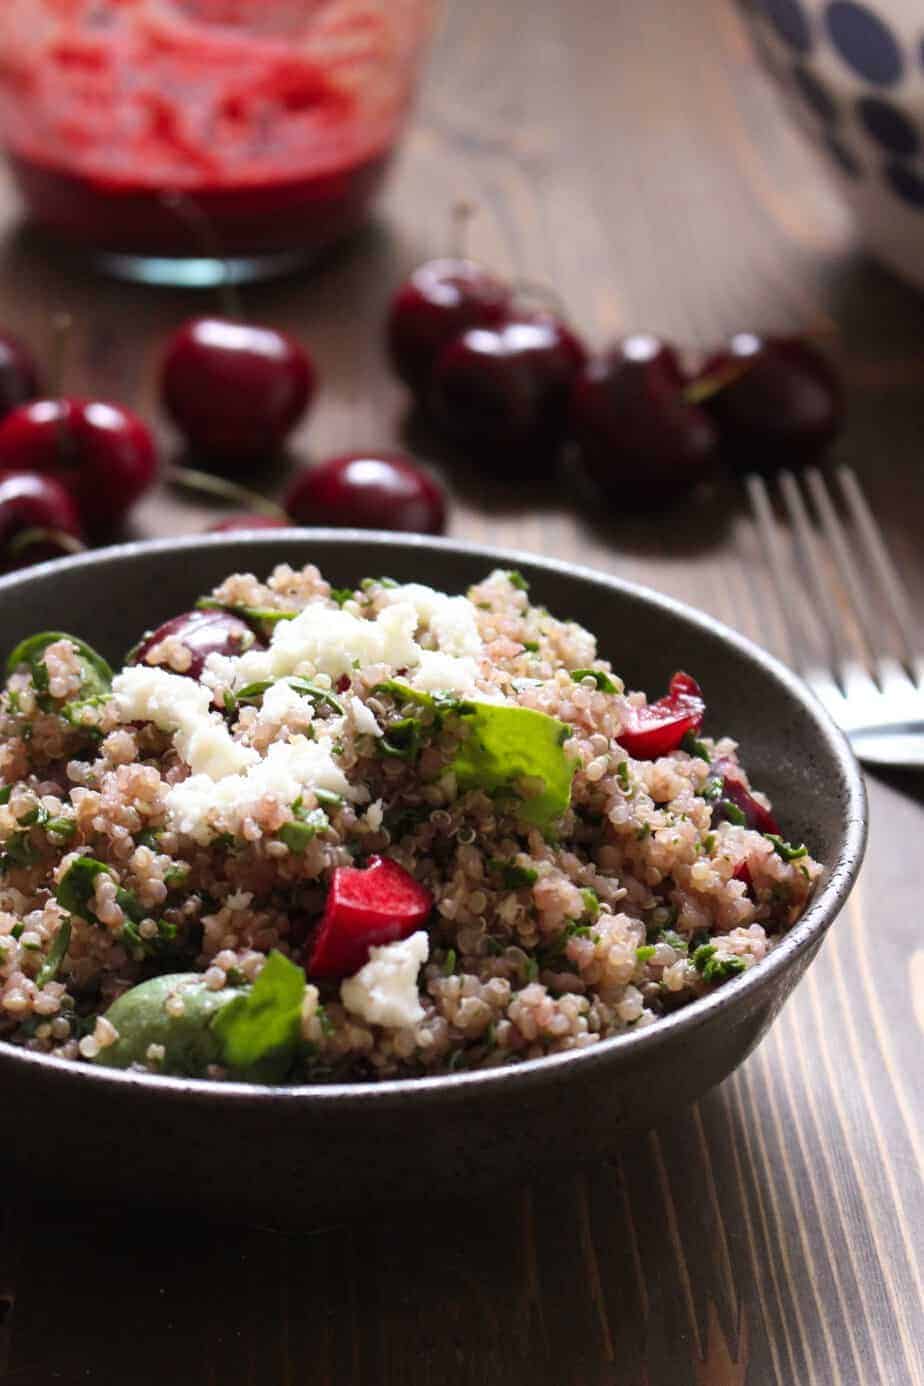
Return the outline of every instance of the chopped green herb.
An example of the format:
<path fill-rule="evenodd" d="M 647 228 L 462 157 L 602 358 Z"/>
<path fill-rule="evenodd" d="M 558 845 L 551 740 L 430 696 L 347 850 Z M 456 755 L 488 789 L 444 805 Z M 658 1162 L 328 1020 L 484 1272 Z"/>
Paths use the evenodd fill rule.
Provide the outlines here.
<path fill-rule="evenodd" d="M 300 1033 L 301 1009 L 306 987 L 305 972 L 276 950 L 270 953 L 264 966 L 252 987 L 216 1013 L 211 1023 L 213 1031 L 221 1042 L 223 1063 L 238 1076 L 273 1081 L 281 1079 L 290 1067 L 297 1050 Z"/>
<path fill-rule="evenodd" d="M 72 862 L 56 887 L 55 898 L 64 909 L 85 919 L 95 920 L 96 916 L 90 907 L 90 902 L 94 897 L 96 880 L 100 875 L 112 875 L 109 866 L 89 856 L 80 856 Z"/>
<path fill-rule="evenodd" d="M 419 718 L 409 716 L 397 720 L 387 725 L 381 738 L 376 739 L 376 747 L 379 753 L 385 756 L 413 762 L 417 758 L 421 745 L 421 722 Z"/>
<path fill-rule="evenodd" d="M 746 826 L 747 820 L 745 813 L 739 806 L 730 800 L 726 799 L 721 799 L 718 805 L 718 812 L 722 818 L 736 826 Z"/>
<path fill-rule="evenodd" d="M 444 976 L 449 976 L 455 973 L 457 962 L 457 956 L 455 948 L 450 948 L 447 953 L 444 961 L 442 970 Z"/>
<path fill-rule="evenodd" d="M 792 862 L 808 856 L 808 848 L 803 844 L 794 846 L 784 840 L 781 836 L 770 833 L 762 834 L 772 843 L 777 854 L 786 862 Z"/>
<path fill-rule="evenodd" d="M 744 971 L 746 966 L 743 960 L 735 955 L 725 957 L 712 957 L 708 959 L 700 970 L 704 980 L 708 983 L 717 983 L 725 981 L 735 975 Z"/>
<path fill-rule="evenodd" d="M 136 844 L 147 847 L 152 850 L 156 850 L 159 833 L 161 830 L 146 828 L 137 833 L 135 837 Z"/>
<path fill-rule="evenodd" d="M 653 958 L 656 951 L 655 945 L 645 945 L 636 949 L 636 957 L 639 963 L 645 964 Z"/>
<path fill-rule="evenodd" d="M 619 763 L 616 768 L 616 773 L 619 784 L 624 793 L 628 793 L 630 788 L 630 779 L 628 763 L 624 760 Z"/>
<path fill-rule="evenodd" d="M 680 748 L 691 756 L 700 758 L 708 763 L 711 762 L 711 754 L 703 741 L 698 739 L 692 731 L 688 731 L 684 736 L 680 744 Z"/>
<path fill-rule="evenodd" d="M 652 828 L 650 822 L 646 822 L 637 827 L 635 835 L 636 839 L 640 841 L 645 839 L 650 836 L 652 832 Z"/>
<path fill-rule="evenodd" d="M 574 682 L 580 683 L 586 678 L 590 678 L 595 682 L 597 690 L 609 694 L 615 694 L 619 692 L 619 688 L 606 672 L 589 668 L 584 668 L 571 671 L 570 676 Z"/>
<path fill-rule="evenodd" d="M 529 583 L 518 570 L 509 570 L 505 573 L 511 586 L 520 591 L 529 592 Z"/>
<path fill-rule="evenodd" d="M 295 854 L 303 853 L 311 841 L 330 826 L 326 812 L 319 808 L 306 812 L 293 806 L 295 814 L 293 821 L 283 824 L 278 833 L 279 839 Z"/>
<path fill-rule="evenodd" d="M 717 950 L 715 945 L 711 943 L 705 943 L 698 946 L 692 954 L 692 960 L 695 967 L 702 974 L 707 964 L 715 955 Z"/>
<path fill-rule="evenodd" d="M 717 839 L 715 833 L 708 833 L 703 838 L 701 842 L 701 850 L 706 855 L 712 855 L 715 851 Z"/>
<path fill-rule="evenodd" d="M 342 716 L 345 710 L 343 705 L 337 697 L 328 689 L 320 687 L 306 680 L 300 679 L 292 679 L 289 684 L 298 694 L 309 699 L 318 706 L 328 706 L 336 713 Z"/>
<path fill-rule="evenodd" d="M 181 864 L 169 868 L 165 871 L 163 879 L 166 886 L 170 889 L 180 888 L 187 882 L 190 870 L 189 866 L 185 864 Z"/>
<path fill-rule="evenodd" d="M 672 930 L 668 929 L 666 930 L 661 930 L 658 935 L 658 942 L 663 942 L 679 953 L 686 954 L 688 950 L 688 942 L 683 936 Z"/>
<path fill-rule="evenodd" d="M 698 948 L 702 946 L 708 946 L 711 942 L 711 935 L 707 929 L 701 929 L 694 932 L 688 940 L 688 948 L 691 955 L 695 954 Z"/>
<path fill-rule="evenodd" d="M 342 796 L 335 792 L 320 787 L 313 790 L 314 796 L 318 804 L 332 808 L 338 808 L 342 806 L 344 801 Z"/>
<path fill-rule="evenodd" d="M 697 792 L 699 797 L 710 803 L 717 803 L 721 800 L 724 790 L 724 777 L 718 774 L 708 776 Z"/>
<path fill-rule="evenodd" d="M 11 653 L 7 661 L 6 670 L 8 678 L 22 665 L 28 665 L 34 686 L 41 692 L 48 692 L 48 672 L 44 657 L 46 650 L 53 644 L 62 640 L 68 641 L 74 647 L 81 676 L 80 692 L 86 698 L 107 694 L 111 687 L 113 672 L 107 661 L 82 640 L 65 632 L 47 631 L 32 636 L 21 642 Z"/>
<path fill-rule="evenodd" d="M 226 715 L 231 718 L 235 718 L 237 716 L 239 700 L 231 689 L 225 689 L 222 696 L 224 709 Z"/>
<path fill-rule="evenodd" d="M 540 647 L 538 641 L 523 641 L 523 647 L 526 652 L 533 653 L 537 653 Z"/>
<path fill-rule="evenodd" d="M 200 597 L 196 603 L 196 609 L 224 611 L 237 616 L 244 621 L 272 626 L 281 621 L 294 619 L 299 613 L 298 611 L 258 607 L 243 604 L 222 602 L 217 599 L 209 597 Z"/>
<path fill-rule="evenodd" d="M 386 577 L 376 578 L 368 577 L 363 579 L 360 584 L 361 590 L 366 591 L 375 586 L 378 586 L 387 589 L 393 589 L 397 587 L 398 583 L 390 577 Z"/>
<path fill-rule="evenodd" d="M 490 859 L 489 864 L 490 869 L 501 874 L 503 884 L 505 889 L 514 890 L 535 884 L 538 879 L 538 872 L 532 868 L 525 868 L 512 861 L 506 861 L 499 859 Z"/>
<path fill-rule="evenodd" d="M 591 888 L 582 888 L 580 892 L 584 906 L 585 913 L 589 916 L 591 922 L 596 922 L 600 914 L 600 902 L 596 891 Z"/>
<path fill-rule="evenodd" d="M 32 807 L 19 817 L 17 818 L 17 822 L 23 827 L 44 826 L 47 822 L 49 818 L 48 812 L 41 803 L 36 802 Z"/>
<path fill-rule="evenodd" d="M 25 930 L 25 926 L 21 921 L 11 928 L 10 934 L 15 940 L 19 940 Z"/>
<path fill-rule="evenodd" d="M 478 602 L 476 605 L 478 609 L 483 610 L 489 611 L 493 610 L 493 605 L 489 602 Z"/>
<path fill-rule="evenodd" d="M 5 805 L 9 803 L 13 787 L 12 785 L 3 785 L 0 789 L 0 805 Z"/>
<path fill-rule="evenodd" d="M 75 833 L 77 826 L 74 819 L 62 816 L 57 817 L 48 817 L 44 825 L 47 833 L 51 834 L 68 842 Z"/>
<path fill-rule="evenodd" d="M 338 606 L 342 607 L 353 598 L 354 594 L 353 589 L 345 588 L 331 588 L 330 597 Z"/>
<path fill-rule="evenodd" d="M 539 975 L 539 966 L 535 958 L 529 957 L 527 960 L 526 973 L 527 981 L 532 982 L 536 981 Z"/>

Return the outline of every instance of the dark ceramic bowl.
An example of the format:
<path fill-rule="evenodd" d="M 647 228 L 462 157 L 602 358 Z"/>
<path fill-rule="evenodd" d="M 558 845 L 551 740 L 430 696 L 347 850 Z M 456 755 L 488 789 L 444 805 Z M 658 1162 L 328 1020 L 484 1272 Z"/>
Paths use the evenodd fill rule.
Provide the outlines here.
<path fill-rule="evenodd" d="M 677 668 L 689 669 L 703 683 L 708 705 L 707 729 L 736 737 L 757 783 L 770 794 L 789 838 L 805 840 L 826 869 L 806 914 L 764 963 L 648 1029 L 605 1041 L 589 1049 L 484 1072 L 367 1085 L 272 1088 L 151 1077 L 69 1064 L 0 1043 L 0 1109 L 5 1114 L 1 1157 L 27 1168 L 39 1187 L 108 1200 L 149 1200 L 289 1226 L 362 1209 L 381 1199 L 449 1193 L 535 1172 L 549 1163 L 587 1160 L 612 1150 L 625 1130 L 650 1126 L 724 1079 L 757 1044 L 819 948 L 858 872 L 865 839 L 865 796 L 858 768 L 843 738 L 802 684 L 774 659 L 721 624 L 648 590 L 573 565 L 451 542 L 344 531 L 278 532 L 247 537 L 221 535 L 125 546 L 52 563 L 0 580 L 0 618 L 6 650 L 31 632 L 56 627 L 84 637 L 117 663 L 141 632 L 189 606 L 232 570 L 268 572 L 276 562 L 315 562 L 334 584 L 351 585 L 369 573 L 460 591 L 495 566 L 517 566 L 531 579 L 533 599 L 589 627 L 629 685 L 657 692 Z"/>

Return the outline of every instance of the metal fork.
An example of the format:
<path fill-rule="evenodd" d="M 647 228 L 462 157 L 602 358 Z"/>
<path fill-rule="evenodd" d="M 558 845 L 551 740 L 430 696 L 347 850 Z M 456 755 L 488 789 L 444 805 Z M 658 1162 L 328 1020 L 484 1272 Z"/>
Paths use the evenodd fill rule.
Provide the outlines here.
<path fill-rule="evenodd" d="M 779 474 L 777 485 L 786 525 L 777 523 L 769 484 L 759 475 L 748 476 L 746 486 L 796 667 L 847 735 L 859 760 L 872 764 L 924 768 L 924 663 L 918 631 L 909 600 L 853 469 L 841 465 L 834 470 L 832 486 L 816 467 L 802 473 L 803 484 L 788 470 Z"/>

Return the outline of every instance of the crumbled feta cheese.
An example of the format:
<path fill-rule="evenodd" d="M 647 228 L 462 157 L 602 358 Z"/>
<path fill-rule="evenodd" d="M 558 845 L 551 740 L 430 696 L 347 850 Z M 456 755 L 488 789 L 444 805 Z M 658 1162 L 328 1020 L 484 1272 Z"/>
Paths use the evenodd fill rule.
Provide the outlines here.
<path fill-rule="evenodd" d="M 259 759 L 257 752 L 235 741 L 220 716 L 211 712 L 211 691 L 192 679 L 157 668 L 140 665 L 124 669 L 114 677 L 112 688 L 116 707 L 122 721 L 150 721 L 162 730 L 174 733 L 174 746 L 193 773 L 214 780 L 239 772 Z"/>
<path fill-rule="evenodd" d="M 370 1023 L 393 1028 L 404 1028 L 414 1025 L 424 1018 L 424 1011 L 420 1001 L 417 982 L 419 970 L 430 954 L 428 936 L 425 931 L 418 931 L 405 940 L 370 949 L 369 961 L 354 976 L 343 981 L 340 990 L 341 999 L 345 1008 Z"/>
<path fill-rule="evenodd" d="M 417 614 L 418 622 L 428 629 L 439 649 L 446 654 L 456 656 L 474 656 L 481 653 L 483 646 L 478 627 L 476 609 L 471 601 L 463 596 L 450 596 L 422 584 L 412 583 L 385 590 L 385 599 L 391 603 L 411 604 Z"/>
<path fill-rule="evenodd" d="M 360 698 L 354 695 L 347 701 L 357 732 L 378 737 L 384 735 L 373 713 Z"/>
<path fill-rule="evenodd" d="M 469 657 L 455 657 L 436 651 L 421 651 L 419 662 L 409 681 L 415 687 L 422 690 L 451 692 L 469 695 L 478 693 L 477 680 L 478 669 L 475 660 Z"/>
<path fill-rule="evenodd" d="M 288 720 L 303 723 L 311 719 L 312 708 L 310 701 L 296 691 L 287 680 L 282 679 L 267 689 L 263 697 L 257 720 L 260 725 L 280 724 Z"/>
<path fill-rule="evenodd" d="M 217 815 L 230 830 L 234 830 L 265 795 L 290 805 L 307 790 L 321 788 L 355 801 L 368 800 L 368 790 L 351 785 L 334 759 L 329 741 L 310 741 L 304 736 L 298 735 L 285 742 L 274 742 L 267 749 L 265 756 L 242 775 L 232 775 L 216 781 L 197 773 L 170 788 L 165 801 L 169 826 L 204 843 L 219 831 L 214 822 Z"/>
<path fill-rule="evenodd" d="M 212 654 L 207 659 L 209 681 L 229 683 L 239 687 L 251 681 L 283 678 L 295 674 L 327 673 L 333 679 L 352 671 L 356 660 L 360 667 L 382 663 L 394 668 L 407 667 L 417 664 L 418 648 L 413 638 L 417 622 L 416 612 L 408 603 L 386 607 L 374 621 L 359 618 L 346 611 L 312 604 L 291 621 L 278 622 L 267 650 L 251 651 L 237 657 Z"/>

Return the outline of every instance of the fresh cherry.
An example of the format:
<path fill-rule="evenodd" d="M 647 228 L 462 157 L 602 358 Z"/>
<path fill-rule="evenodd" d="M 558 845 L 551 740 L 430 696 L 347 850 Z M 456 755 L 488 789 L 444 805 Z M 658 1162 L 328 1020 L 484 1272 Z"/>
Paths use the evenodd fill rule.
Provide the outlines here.
<path fill-rule="evenodd" d="M 161 386 L 164 405 L 194 451 L 215 460 L 235 465 L 252 463 L 275 453 L 310 404 L 316 385 L 316 372 L 309 354 L 293 337 L 280 331 L 215 317 L 192 319 L 176 332 L 168 344 L 162 365 Z"/>
<path fill-rule="evenodd" d="M 0 420 L 19 405 L 36 397 L 40 389 L 38 369 L 31 353 L 21 341 L 5 333 L 0 333 Z"/>
<path fill-rule="evenodd" d="M 208 526 L 207 532 L 214 533 L 261 530 L 289 527 L 290 521 L 284 518 L 262 514 L 237 514 L 218 521 Z"/>
<path fill-rule="evenodd" d="M 527 459 L 532 466 L 555 455 L 562 441 L 571 389 L 587 358 L 582 343 L 565 323 L 550 314 L 535 313 L 505 320 L 494 328 L 471 328 L 452 340 L 439 355 L 434 369 L 431 402 L 433 417 L 446 433 L 464 444 L 487 449 L 492 461 L 500 451 L 511 465 Z"/>
<path fill-rule="evenodd" d="M 232 613 L 214 610 L 196 610 L 183 613 L 167 621 L 153 631 L 146 632 L 141 641 L 130 652 L 126 659 L 128 664 L 153 663 L 147 656 L 169 636 L 180 643 L 190 655 L 190 663 L 185 669 L 177 669 L 169 663 L 163 665 L 168 671 L 181 673 L 196 680 L 201 675 L 207 656 L 214 653 L 230 656 L 237 656 L 256 645 L 262 647 L 263 642 L 257 638 L 250 626 Z"/>
<path fill-rule="evenodd" d="M 285 509 L 299 525 L 346 526 L 426 533 L 441 533 L 445 523 L 446 502 L 442 488 L 429 474 L 402 454 L 389 452 L 357 452 L 305 468 L 295 476 L 285 501 Z"/>
<path fill-rule="evenodd" d="M 393 859 L 372 855 L 365 869 L 342 865 L 334 869 L 323 915 L 320 919 L 308 960 L 308 974 L 319 977 L 342 977 L 354 975 L 368 960 L 369 949 L 406 938 L 426 924 L 434 903 L 433 894 Z"/>
<path fill-rule="evenodd" d="M 397 374 L 417 394 L 423 396 L 428 390 L 434 365 L 440 352 L 450 340 L 472 326 L 494 326 L 504 318 L 509 304 L 509 289 L 482 267 L 467 259 L 448 258 L 434 260 L 421 265 L 399 289 L 392 302 L 386 327 L 388 353 Z"/>
<path fill-rule="evenodd" d="M 724 350 L 712 356 L 690 388 L 690 396 L 700 399 L 720 430 L 723 455 L 734 467 L 765 471 L 810 461 L 837 436 L 844 418 L 843 389 L 830 363 L 811 343 L 797 338 L 760 337 L 748 332 L 735 335 Z"/>
<path fill-rule="evenodd" d="M 674 349 L 654 336 L 643 334 L 626 337 L 602 357 L 592 361 L 579 377 L 571 399 L 571 428 L 583 468 L 605 495 L 619 504 L 641 508 L 658 506 L 683 493 L 706 473 L 717 455 L 717 429 L 704 410 L 684 398 L 684 378 Z"/>
<path fill-rule="evenodd" d="M 683 672 L 677 672 L 671 677 L 668 694 L 652 703 L 638 707 L 628 704 L 623 714 L 623 725 L 616 739 L 634 759 L 649 761 L 666 755 L 677 748 L 688 733 L 696 734 L 700 730 L 705 713 L 705 704 L 700 686 L 691 676 Z"/>
<path fill-rule="evenodd" d="M 82 546 L 82 531 L 76 503 L 71 493 L 52 477 L 28 472 L 7 472 L 0 475 L 0 560 L 5 570 L 19 568 L 76 551 Z"/>
<path fill-rule="evenodd" d="M 157 457 L 151 432 L 138 416 L 116 404 L 70 398 L 40 400 L 17 407 L 0 424 L 0 470 L 29 470 L 52 476 L 74 495 L 83 527 L 90 533 L 106 532 L 122 519 L 131 506 L 152 483 L 157 471 Z"/>

